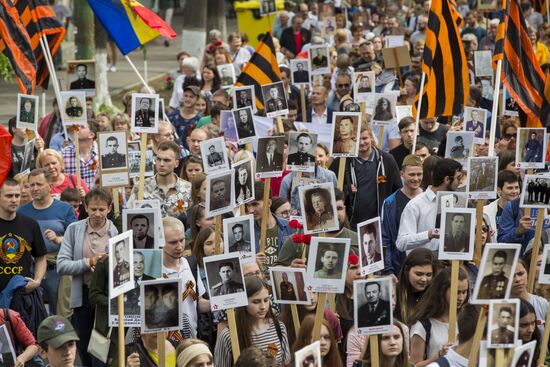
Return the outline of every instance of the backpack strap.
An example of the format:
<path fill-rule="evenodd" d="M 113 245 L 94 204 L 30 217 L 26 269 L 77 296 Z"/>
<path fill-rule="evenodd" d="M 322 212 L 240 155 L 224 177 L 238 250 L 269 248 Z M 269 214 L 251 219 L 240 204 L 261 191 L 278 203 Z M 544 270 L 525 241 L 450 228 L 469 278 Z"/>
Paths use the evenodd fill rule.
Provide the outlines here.
<path fill-rule="evenodd" d="M 431 321 L 428 319 L 422 319 L 420 321 L 426 332 L 425 345 L 424 360 L 428 359 L 428 349 L 429 343 L 431 336 L 431 326 L 432 328 Z"/>
<path fill-rule="evenodd" d="M 433 362 L 437 364 L 441 367 L 450 367 L 450 363 L 445 356 L 443 356 L 439 358 Z"/>

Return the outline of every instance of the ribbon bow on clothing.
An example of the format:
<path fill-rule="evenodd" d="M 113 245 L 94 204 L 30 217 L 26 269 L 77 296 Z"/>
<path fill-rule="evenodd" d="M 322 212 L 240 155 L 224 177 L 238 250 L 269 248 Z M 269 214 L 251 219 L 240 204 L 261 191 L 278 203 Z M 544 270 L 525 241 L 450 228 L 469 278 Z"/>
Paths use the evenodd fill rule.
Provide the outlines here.
<path fill-rule="evenodd" d="M 185 291 L 183 293 L 183 300 L 184 300 L 190 295 L 193 299 L 193 301 L 196 301 L 198 297 L 197 298 L 197 294 L 194 289 L 195 285 L 193 281 L 191 281 L 191 280 L 187 282 Z"/>

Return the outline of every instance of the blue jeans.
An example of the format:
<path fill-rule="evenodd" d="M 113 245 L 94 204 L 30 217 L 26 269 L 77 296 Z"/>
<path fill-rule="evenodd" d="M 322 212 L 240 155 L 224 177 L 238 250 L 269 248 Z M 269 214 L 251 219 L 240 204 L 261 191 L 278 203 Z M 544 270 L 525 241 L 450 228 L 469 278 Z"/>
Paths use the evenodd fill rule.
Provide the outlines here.
<path fill-rule="evenodd" d="M 57 272 L 56 266 L 48 264 L 48 269 L 46 273 L 44 281 L 42 283 L 42 287 L 47 295 L 48 303 L 49 315 L 57 315 L 57 303 L 59 286 L 60 280 L 60 276 Z"/>

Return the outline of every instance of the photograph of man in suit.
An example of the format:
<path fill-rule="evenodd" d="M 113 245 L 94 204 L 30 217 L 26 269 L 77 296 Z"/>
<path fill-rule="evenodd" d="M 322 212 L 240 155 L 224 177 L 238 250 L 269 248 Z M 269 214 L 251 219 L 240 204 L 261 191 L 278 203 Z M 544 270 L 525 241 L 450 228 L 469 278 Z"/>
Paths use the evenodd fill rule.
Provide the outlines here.
<path fill-rule="evenodd" d="M 208 149 L 209 149 L 209 153 L 207 158 L 208 164 L 210 167 L 214 167 L 219 166 L 224 164 L 224 162 L 223 155 L 215 150 L 215 146 L 214 145 L 210 145 Z"/>
<path fill-rule="evenodd" d="M 70 83 L 70 90 L 91 89 L 95 89 L 95 81 L 91 80 L 87 78 L 88 66 L 85 64 L 77 64 L 76 68 L 76 72 L 78 79 Z"/>
<path fill-rule="evenodd" d="M 212 287 L 212 296 L 217 296 L 233 294 L 235 293 L 245 291 L 242 283 L 233 279 L 235 275 L 235 267 L 232 261 L 225 261 L 220 263 L 218 267 L 219 271 L 218 273 L 221 281 Z"/>
<path fill-rule="evenodd" d="M 125 315 L 140 315 L 140 282 L 146 280 L 153 280 L 155 278 L 145 273 L 145 257 L 143 252 L 134 250 L 133 257 L 135 288 L 129 291 L 124 294 L 125 302 L 124 311 L 125 309 Z M 111 301 L 111 314 L 116 314 L 117 306 L 117 299 L 113 298 Z"/>
<path fill-rule="evenodd" d="M 130 267 L 128 261 L 124 260 L 124 253 L 127 251 L 125 241 L 119 241 L 114 245 L 115 253 L 115 262 L 113 272 L 113 286 L 117 287 L 129 281 L 130 279 Z"/>
<path fill-rule="evenodd" d="M 497 320 L 497 328 L 491 331 L 491 344 L 514 344 L 514 330 L 512 325 L 514 321 L 514 314 L 511 307 L 505 306 L 499 309 Z"/>
<path fill-rule="evenodd" d="M 315 164 L 315 156 L 309 153 L 312 147 L 313 142 L 312 138 L 309 134 L 305 133 L 301 133 L 296 137 L 297 147 L 297 152 L 293 153 L 288 156 L 288 164 L 290 165 L 303 166 L 307 166 Z"/>
<path fill-rule="evenodd" d="M 68 106 L 66 106 L 65 112 L 68 117 L 77 118 L 78 118 L 82 117 L 83 113 L 83 108 L 80 103 L 80 102 L 77 97 L 73 96 L 69 98 L 68 102 Z"/>
<path fill-rule="evenodd" d="M 309 75 L 307 71 L 308 70 L 304 70 L 304 66 L 305 62 L 299 62 L 297 63 L 296 64 L 296 71 L 293 72 L 293 77 L 294 83 L 309 83 Z"/>
<path fill-rule="evenodd" d="M 282 171 L 283 163 L 283 155 L 277 151 L 277 143 L 275 139 L 268 139 L 265 148 L 265 153 L 260 151 L 259 152 L 257 158 L 257 172 L 271 172 Z"/>
<path fill-rule="evenodd" d="M 266 112 L 269 113 L 287 109 L 285 98 L 280 96 L 280 92 L 278 86 L 274 85 L 269 88 L 269 100 L 268 98 L 265 105 L 266 107 Z"/>
<path fill-rule="evenodd" d="M 19 121 L 25 122 L 28 123 L 34 123 L 35 118 L 35 114 L 34 109 L 33 100 L 26 98 L 22 98 L 22 107 L 20 112 Z"/>
<path fill-rule="evenodd" d="M 465 231 L 467 223 L 466 214 L 462 213 L 455 213 L 447 215 L 446 232 L 444 242 L 444 252 L 467 252 L 469 248 L 469 234 Z"/>
<path fill-rule="evenodd" d="M 230 67 L 233 67 L 232 64 L 228 64 L 221 67 L 220 66 L 221 82 L 222 86 L 229 86 L 231 85 L 235 82 L 231 73 Z"/>
<path fill-rule="evenodd" d="M 376 223 L 370 223 L 365 226 L 365 231 L 362 237 L 362 244 L 363 258 L 362 265 L 365 267 L 373 264 L 382 260 L 381 256 L 379 242 L 380 242 L 377 238 L 377 228 Z"/>
<path fill-rule="evenodd" d="M 360 77 L 358 88 L 358 93 L 370 93 L 372 92 L 370 80 L 369 76 L 365 74 Z"/>
<path fill-rule="evenodd" d="M 106 141 L 106 145 L 105 147 L 107 154 L 102 155 L 101 160 L 102 158 L 102 169 L 122 168 L 125 167 L 126 161 L 126 156 L 118 152 L 119 145 L 118 140 L 115 136 L 109 136 Z"/>
<path fill-rule="evenodd" d="M 139 109 L 135 115 L 135 126 L 137 127 L 148 128 L 153 126 L 155 114 L 154 111 L 150 108 L 151 104 L 150 98 L 145 97 L 140 99 L 139 105 Z"/>
<path fill-rule="evenodd" d="M 483 138 L 484 136 L 484 126 L 483 122 L 478 119 L 480 119 L 479 115 L 479 111 L 475 110 L 471 110 L 471 120 L 467 121 L 466 124 L 465 131 L 473 131 L 475 134 L 475 138 Z"/>
<path fill-rule="evenodd" d="M 370 282 L 365 284 L 364 294 L 365 292 L 366 303 L 358 309 L 358 327 L 367 327 L 387 325 L 390 323 L 390 314 L 391 310 L 389 302 L 380 298 L 381 294 L 381 286 L 379 282 Z"/>
<path fill-rule="evenodd" d="M 230 205 L 230 191 L 227 189 L 225 179 L 218 179 L 212 182 L 211 190 L 211 194 L 210 209 L 211 211 L 227 207 Z"/>
<path fill-rule="evenodd" d="M 320 68 L 324 68 L 328 67 L 328 61 L 327 57 L 325 53 L 326 48 L 320 47 L 321 48 L 316 48 L 315 55 L 312 59 L 311 61 L 312 69 L 315 70 Z"/>
<path fill-rule="evenodd" d="M 540 162 L 542 157 L 542 151 L 543 151 L 541 142 L 537 138 L 537 132 L 531 131 L 529 135 L 529 139 L 525 143 L 522 150 L 523 156 L 523 162 Z"/>
<path fill-rule="evenodd" d="M 249 176 L 247 164 L 242 164 L 237 168 L 235 191 L 236 202 L 241 205 L 245 201 L 251 198 L 252 194 L 251 187 L 252 183 L 248 180 Z"/>
<path fill-rule="evenodd" d="M 133 231 L 133 242 L 134 248 L 141 249 L 154 249 L 154 238 L 148 235 L 149 230 L 150 226 L 149 220 L 147 216 L 140 214 L 132 216 L 130 223 L 130 227 Z"/>
<path fill-rule="evenodd" d="M 244 229 L 244 225 L 240 223 L 234 224 L 231 230 L 233 234 L 233 238 L 234 242 L 229 245 L 229 252 L 244 252 L 251 251 L 251 244 L 250 240 L 245 240 Z"/>
<path fill-rule="evenodd" d="M 252 120 L 252 116 L 249 113 L 250 109 L 243 109 L 238 111 L 238 115 L 236 120 L 237 122 L 237 127 L 238 135 L 239 139 L 247 138 L 255 135 L 254 125 Z"/>
<path fill-rule="evenodd" d="M 241 108 L 249 106 L 252 107 L 253 105 L 252 98 L 250 90 L 246 89 L 241 90 L 237 91 L 237 99 L 236 108 Z"/>

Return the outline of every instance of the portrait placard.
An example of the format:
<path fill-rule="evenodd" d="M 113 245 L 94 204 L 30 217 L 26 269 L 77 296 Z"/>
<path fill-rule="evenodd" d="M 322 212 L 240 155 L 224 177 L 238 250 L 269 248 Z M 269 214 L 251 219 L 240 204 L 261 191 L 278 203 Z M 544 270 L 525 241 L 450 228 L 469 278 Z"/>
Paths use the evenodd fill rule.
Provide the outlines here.
<path fill-rule="evenodd" d="M 243 205 L 255 200 L 254 178 L 254 174 L 253 167 L 251 159 L 247 159 L 233 164 L 234 177 L 235 197 L 235 206 Z"/>
<path fill-rule="evenodd" d="M 541 209 L 550 208 L 550 173 L 545 173 L 543 174 L 528 174 L 524 176 L 523 187 L 520 196 L 520 208 L 539 208 Z"/>
<path fill-rule="evenodd" d="M 38 126 L 39 96 L 23 94 L 18 93 L 17 96 L 17 108 L 16 127 L 19 128 L 31 130 L 36 132 L 38 130 Z"/>
<path fill-rule="evenodd" d="M 269 267 L 270 276 L 273 292 L 273 296 L 276 303 L 283 304 L 298 304 L 307 305 L 311 304 L 311 294 L 306 291 L 306 285 L 305 281 L 306 277 L 306 271 L 302 268 L 297 268 L 276 266 L 276 267 Z"/>
<path fill-rule="evenodd" d="M 544 168 L 548 141 L 545 128 L 517 128 L 516 151 L 516 168 L 524 169 L 537 168 Z"/>
<path fill-rule="evenodd" d="M 108 243 L 110 256 L 108 257 L 109 263 L 109 299 L 112 299 L 135 288 L 134 276 L 133 255 L 133 237 L 132 230 L 129 230 L 109 239 Z"/>
<path fill-rule="evenodd" d="M 253 86 L 240 86 L 233 88 L 233 106 L 237 109 L 247 107 L 251 107 L 255 113 L 257 112 L 255 92 Z"/>
<path fill-rule="evenodd" d="M 269 84 L 263 85 L 261 87 L 266 115 L 269 118 L 273 118 L 279 116 L 288 115 L 288 105 L 286 93 L 284 86 L 282 81 Z"/>
<path fill-rule="evenodd" d="M 477 4 L 477 9 L 478 11 L 487 13 L 490 12 L 497 11 L 500 9 L 498 0 L 480 0 Z"/>
<path fill-rule="evenodd" d="M 512 357 L 510 367 L 516 367 L 531 366 L 534 357 L 537 344 L 536 340 L 531 341 L 520 346 L 516 346 Z"/>
<path fill-rule="evenodd" d="M 87 96 L 96 96 L 96 87 L 95 83 L 96 77 L 96 67 L 95 60 L 72 60 L 67 62 L 67 70 L 68 90 L 80 90 L 85 92 Z"/>
<path fill-rule="evenodd" d="M 493 157 L 468 157 L 469 167 L 469 174 L 467 184 L 468 199 L 492 199 L 496 198 L 496 191 L 498 171 L 498 156 Z"/>
<path fill-rule="evenodd" d="M 101 182 L 102 186 L 107 187 L 117 187 L 129 185 L 129 175 L 127 143 L 127 135 L 125 131 L 110 131 L 108 132 L 98 132 L 98 150 L 100 166 Z"/>
<path fill-rule="evenodd" d="M 235 253 L 230 253 L 226 254 L 208 256 L 204 258 L 204 265 L 210 297 L 210 302 L 212 311 L 217 311 L 229 308 L 234 308 L 248 305 L 248 301 L 244 283 L 244 278 L 241 265 L 240 255 Z"/>
<path fill-rule="evenodd" d="M 2 357 L 2 366 L 16 366 L 16 355 L 14 346 L 12 342 L 12 338 L 10 332 L 7 328 L 8 324 L 4 324 L 0 325 L 0 353 Z"/>
<path fill-rule="evenodd" d="M 353 282 L 354 292 L 354 325 L 356 332 L 360 335 L 370 335 L 386 333 L 391 330 L 393 323 L 393 314 L 391 305 L 392 301 L 392 281 L 388 276 L 381 278 L 373 278 L 365 280 L 356 280 Z"/>
<path fill-rule="evenodd" d="M 370 96 L 374 94 L 375 90 L 375 81 L 376 77 L 374 71 L 368 71 L 364 72 L 356 72 L 354 76 L 355 79 L 353 84 L 354 92 L 354 102 L 361 102 L 365 101 Z"/>
<path fill-rule="evenodd" d="M 227 154 L 227 149 L 225 145 L 225 141 L 223 137 L 219 137 L 200 142 L 200 147 L 201 155 L 203 163 L 204 171 L 207 174 L 218 171 L 223 171 L 229 169 L 229 162 Z"/>
<path fill-rule="evenodd" d="M 161 208 L 160 201 L 156 199 L 151 199 L 147 200 L 133 200 L 133 209 L 143 208 L 147 208 L 147 209 L 151 208 L 157 211 L 154 218 L 162 218 L 162 213 Z M 164 235 L 164 229 L 163 225 L 162 220 L 157 221 L 158 241 L 159 247 L 163 247 L 165 242 Z M 157 242 L 157 237 L 155 237 L 155 242 Z"/>
<path fill-rule="evenodd" d="M 492 58 L 492 54 L 491 50 L 474 50 L 474 55 L 475 77 L 493 77 Z"/>
<path fill-rule="evenodd" d="M 233 111 L 227 110 L 222 110 L 220 114 L 220 132 L 224 132 L 224 139 L 227 141 L 237 143 L 238 140 L 237 133 Z"/>
<path fill-rule="evenodd" d="M 398 67 L 402 67 L 406 66 L 411 65 L 411 59 L 409 49 L 407 46 L 396 46 L 398 47 L 386 48 L 382 48 L 382 56 L 384 63 L 385 69 L 395 69 Z"/>
<path fill-rule="evenodd" d="M 62 122 L 65 126 L 70 126 L 74 125 L 83 126 L 87 126 L 86 94 L 82 91 L 61 91 L 60 96 L 61 102 L 59 106 L 61 114 Z"/>
<path fill-rule="evenodd" d="M 255 261 L 256 248 L 255 247 L 255 240 L 254 215 L 245 215 L 229 218 L 223 218 L 223 225 L 224 247 L 224 254 L 234 253 L 238 253 L 242 263 L 249 263 Z"/>
<path fill-rule="evenodd" d="M 404 117 L 413 117 L 412 109 L 413 105 L 400 105 L 402 106 L 397 106 L 395 107 L 396 111 L 396 120 L 398 124 Z"/>
<path fill-rule="evenodd" d="M 396 122 L 395 107 L 397 103 L 397 95 L 393 93 L 376 93 L 374 96 L 374 109 L 371 120 L 373 125 L 390 125 Z"/>
<path fill-rule="evenodd" d="M 237 136 L 239 144 L 245 144 L 250 143 L 255 140 L 256 135 L 256 131 L 254 123 L 253 113 L 251 107 L 244 107 L 239 109 L 233 110 L 233 116 L 235 123 Z"/>
<path fill-rule="evenodd" d="M 464 131 L 470 131 L 474 132 L 474 143 L 479 144 L 485 144 L 485 138 L 487 115 L 487 110 L 481 108 L 465 107 L 464 112 Z"/>
<path fill-rule="evenodd" d="M 157 94 L 132 93 L 131 116 L 131 131 L 138 133 L 151 133 L 156 134 L 158 131 L 158 126 L 159 114 L 158 105 L 159 95 Z"/>
<path fill-rule="evenodd" d="M 332 136 L 330 148 L 330 155 L 333 157 L 357 157 L 359 149 L 359 140 L 361 125 L 361 112 L 334 112 L 332 118 Z"/>
<path fill-rule="evenodd" d="M 519 116 L 519 111 L 520 107 L 517 104 L 514 99 L 507 90 L 505 86 L 503 84 L 502 89 L 502 114 L 505 116 Z"/>
<path fill-rule="evenodd" d="M 309 246 L 308 261 L 306 273 L 306 291 L 311 292 L 344 293 L 347 263 L 351 240 L 346 238 L 336 238 L 312 237 L 311 242 Z"/>
<path fill-rule="evenodd" d="M 235 201 L 234 172 L 233 170 L 229 170 L 211 174 L 206 177 L 206 198 L 205 202 L 206 212 L 206 217 L 208 218 L 229 212 L 233 209 Z"/>
<path fill-rule="evenodd" d="M 160 211 L 155 208 L 140 208 L 136 209 L 122 209 L 122 225 L 123 231 L 133 230 L 133 247 L 136 249 L 157 249 L 160 247 L 159 234 L 160 223 L 162 222 L 162 217 L 159 217 Z"/>
<path fill-rule="evenodd" d="M 489 308 L 487 334 L 487 348 L 514 348 L 518 340 L 519 316 L 520 301 L 517 299 L 496 300 L 490 301 Z"/>
<path fill-rule="evenodd" d="M 357 224 L 357 229 L 359 249 L 359 254 L 361 266 L 361 273 L 363 276 L 368 275 L 380 270 L 384 269 L 384 262 L 382 242 L 382 234 L 380 217 L 374 218 Z"/>
<path fill-rule="evenodd" d="M 257 144 L 256 167 L 256 178 L 280 177 L 282 175 L 284 160 L 284 152 L 285 136 L 270 136 L 272 137 L 258 138 Z"/>
<path fill-rule="evenodd" d="M 521 248 L 521 244 L 496 243 L 484 245 L 480 269 L 477 276 L 473 294 L 469 303 L 478 304 L 487 304 L 491 300 L 500 300 L 509 298 L 513 276 L 514 276 L 517 262 Z"/>
<path fill-rule="evenodd" d="M 324 45 L 320 45 L 316 46 L 312 46 L 309 51 L 309 58 L 311 70 L 311 75 L 318 75 L 327 74 L 331 72 L 330 68 L 329 57 L 329 51 L 328 46 Z"/>
<path fill-rule="evenodd" d="M 339 229 L 339 224 L 337 215 L 335 195 L 333 183 L 328 182 L 315 184 L 299 187 L 300 206 L 302 215 L 304 218 L 304 233 L 308 234 L 323 233 L 329 231 L 334 231 Z"/>
<path fill-rule="evenodd" d="M 316 341 L 309 345 L 308 345 L 301 349 L 295 352 L 295 367 L 322 367 L 322 360 L 320 346 L 320 341 Z"/>
<path fill-rule="evenodd" d="M 538 280 L 539 285 L 540 284 L 550 284 L 550 244 L 545 244 L 544 246 L 542 258 L 540 268 Z"/>
<path fill-rule="evenodd" d="M 130 178 L 139 177 L 140 168 L 140 164 L 141 150 L 140 151 L 141 141 L 133 141 L 127 143 L 128 156 L 129 174 Z M 148 147 L 145 154 L 145 170 L 144 177 L 149 177 L 154 175 L 154 155 L 152 149 Z"/>
<path fill-rule="evenodd" d="M 221 82 L 222 87 L 228 87 L 232 86 L 235 82 L 235 70 L 233 64 L 223 64 L 217 66 L 218 72 L 220 76 Z"/>
<path fill-rule="evenodd" d="M 182 279 L 159 279 L 157 280 L 148 280 L 144 281 L 140 284 L 141 306 L 141 333 L 154 333 L 170 331 L 178 331 L 183 328 L 182 299 L 183 290 Z"/>
<path fill-rule="evenodd" d="M 293 85 L 298 86 L 304 85 L 306 86 L 310 85 L 310 69 L 308 60 L 304 59 L 292 59 L 290 61 L 291 81 Z"/>
<path fill-rule="evenodd" d="M 287 169 L 292 171 L 307 172 L 314 172 L 316 156 L 317 134 L 303 131 L 301 132 L 289 132 L 287 165 Z"/>
<path fill-rule="evenodd" d="M 447 131 L 447 140 L 445 152 L 445 158 L 451 158 L 458 161 L 464 166 L 467 162 L 468 157 L 473 156 L 474 148 L 474 132 L 456 131 Z"/>
<path fill-rule="evenodd" d="M 473 259 L 475 234 L 476 210 L 468 208 L 448 208 L 442 205 L 442 210 L 440 230 L 441 238 L 440 236 L 438 258 L 441 260 L 460 260 L 469 261 Z M 452 199 L 452 196 L 448 196 Z"/>
<path fill-rule="evenodd" d="M 275 13 L 277 12 L 277 8 L 276 1 L 274 0 L 260 0 L 260 16 L 264 16 Z"/>

